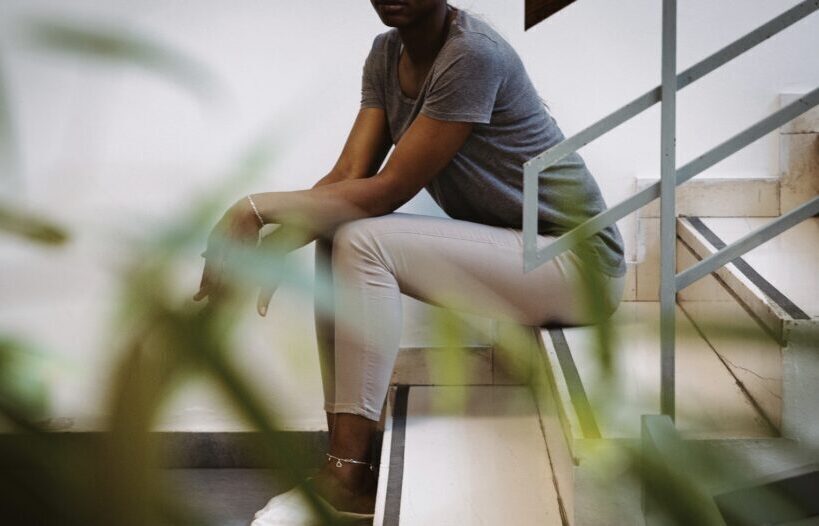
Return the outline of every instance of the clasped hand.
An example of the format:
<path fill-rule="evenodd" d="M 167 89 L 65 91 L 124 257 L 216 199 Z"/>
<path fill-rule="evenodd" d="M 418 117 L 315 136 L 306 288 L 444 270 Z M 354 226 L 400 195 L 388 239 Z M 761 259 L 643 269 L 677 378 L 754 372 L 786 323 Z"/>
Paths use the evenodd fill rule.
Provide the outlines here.
<path fill-rule="evenodd" d="M 225 262 L 229 258 L 231 248 L 254 248 L 259 246 L 259 236 L 261 228 L 259 221 L 247 200 L 242 199 L 229 208 L 212 230 L 208 238 L 206 250 L 201 254 L 205 259 L 204 267 L 199 289 L 193 297 L 194 302 L 207 298 L 211 301 L 224 294 L 226 287 L 224 271 Z M 263 287 L 259 294 L 257 302 L 257 310 L 262 317 L 266 314 L 269 302 L 275 290 L 273 287 Z"/>

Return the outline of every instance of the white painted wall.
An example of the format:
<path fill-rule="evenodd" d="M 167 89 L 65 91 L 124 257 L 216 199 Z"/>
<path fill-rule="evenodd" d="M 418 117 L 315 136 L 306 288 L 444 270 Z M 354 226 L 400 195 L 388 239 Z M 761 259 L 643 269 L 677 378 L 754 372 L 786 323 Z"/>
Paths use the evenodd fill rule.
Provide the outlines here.
<path fill-rule="evenodd" d="M 303 189 L 325 174 L 336 159 L 358 108 L 361 68 L 374 34 L 386 30 L 367 1 L 183 0 L 1 0 L 0 40 L 18 144 L 20 180 L 0 180 L 3 193 L 66 223 L 76 235 L 71 245 L 58 251 L 34 248 L 3 236 L 0 247 L 0 329 L 26 338 L 68 361 L 49 370 L 53 414 L 75 428 L 94 425 L 110 359 L 109 306 L 116 297 L 116 265 L 132 236 L 140 239 L 179 214 L 233 170 L 250 145 L 272 137 L 276 147 L 274 164 L 256 182 L 239 186 L 224 198 L 226 205 L 249 191 Z M 522 0 L 459 0 L 450 3 L 485 15 L 519 52 L 533 80 L 567 137 L 656 85 L 660 75 L 660 4 L 657 0 L 583 0 L 524 33 Z M 777 94 L 788 85 L 819 85 L 819 62 L 812 58 L 819 47 L 819 15 L 814 15 L 678 94 L 678 161 L 684 163 L 777 108 Z M 249 306 L 237 358 L 282 411 L 288 428 L 314 429 L 324 427 L 310 298 L 284 290 L 277 293 L 267 319 L 256 318 Z M 182 86 L 138 68 L 93 64 L 71 57 L 46 55 L 21 44 L 22 19 L 43 13 L 124 27 L 173 47 L 205 65 L 219 81 L 220 95 L 214 100 L 199 100 Z M 580 152 L 596 176 L 610 206 L 630 194 L 634 176 L 656 173 L 659 165 L 659 107 L 655 107 Z M 679 4 L 679 70 L 688 66 L 798 2 L 680 0 Z M 209 385 L 197 383 L 184 389 L 167 410 L 164 429 L 241 429 Z M 776 175 L 778 142 L 773 134 L 712 168 L 701 176 Z M 422 342 L 424 309 L 407 297 L 405 345 Z M 192 257 L 190 268 L 182 270 L 179 289 L 196 289 L 200 260 Z M 441 214 L 425 193 L 401 209 L 415 213 Z M 620 224 L 633 253 L 631 217 Z M 312 245 L 292 255 L 312 265 Z"/>

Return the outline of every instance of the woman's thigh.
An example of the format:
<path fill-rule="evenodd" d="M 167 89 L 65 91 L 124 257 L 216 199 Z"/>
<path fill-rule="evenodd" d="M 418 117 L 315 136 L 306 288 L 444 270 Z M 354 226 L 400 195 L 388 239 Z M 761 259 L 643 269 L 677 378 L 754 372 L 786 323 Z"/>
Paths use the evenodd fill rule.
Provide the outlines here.
<path fill-rule="evenodd" d="M 576 325 L 590 322 L 580 288 L 582 283 L 576 254 L 566 252 L 528 272 L 523 272 L 523 247 L 521 231 L 513 228 L 500 227 L 453 219 L 396 212 L 382 216 L 359 219 L 343 224 L 334 235 L 334 246 L 340 243 L 355 250 L 340 250 L 341 257 L 365 257 L 386 267 L 394 277 L 401 292 L 424 302 L 475 314 L 535 326 L 550 324 Z M 550 236 L 540 236 L 541 244 L 555 240 Z M 610 281 L 603 275 L 603 285 Z"/>

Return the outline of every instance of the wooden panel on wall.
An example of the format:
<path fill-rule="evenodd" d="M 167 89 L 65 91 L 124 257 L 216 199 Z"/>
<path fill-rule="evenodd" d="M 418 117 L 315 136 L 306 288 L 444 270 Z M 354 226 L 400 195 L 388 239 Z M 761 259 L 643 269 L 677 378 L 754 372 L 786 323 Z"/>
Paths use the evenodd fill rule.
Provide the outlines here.
<path fill-rule="evenodd" d="M 577 0 L 525 0 L 525 25 L 524 29 L 527 30 L 558 11 Z"/>

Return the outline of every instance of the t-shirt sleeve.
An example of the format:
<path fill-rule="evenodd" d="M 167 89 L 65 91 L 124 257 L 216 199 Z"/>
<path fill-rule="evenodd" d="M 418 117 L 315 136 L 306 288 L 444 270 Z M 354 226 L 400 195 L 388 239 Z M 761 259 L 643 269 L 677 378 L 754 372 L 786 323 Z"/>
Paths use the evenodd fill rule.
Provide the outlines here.
<path fill-rule="evenodd" d="M 419 112 L 434 118 L 442 120 L 482 123 L 490 122 L 498 91 L 506 75 L 506 71 L 497 43 L 484 35 L 476 33 L 471 33 L 456 37 L 445 46 L 433 72 L 426 98 Z"/>
<path fill-rule="evenodd" d="M 383 53 L 381 49 L 381 35 L 377 35 L 373 42 L 372 46 L 368 55 L 365 60 L 362 72 L 361 87 L 361 109 L 370 107 L 385 108 L 383 89 L 383 72 L 379 71 L 379 65 L 383 64 Z"/>

